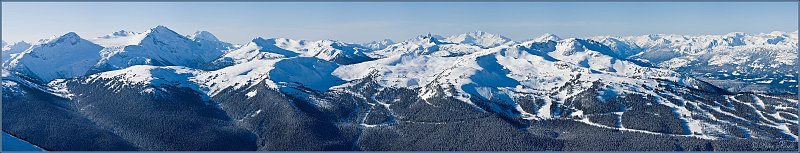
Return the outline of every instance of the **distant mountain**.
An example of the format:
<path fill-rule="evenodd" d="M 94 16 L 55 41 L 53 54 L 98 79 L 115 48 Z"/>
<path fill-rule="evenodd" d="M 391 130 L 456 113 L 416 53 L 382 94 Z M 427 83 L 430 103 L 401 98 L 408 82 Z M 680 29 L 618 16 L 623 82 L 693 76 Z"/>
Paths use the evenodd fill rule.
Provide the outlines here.
<path fill-rule="evenodd" d="M 797 61 L 797 32 L 788 33 L 784 32 L 774 32 L 766 34 L 758 34 L 754 35 L 736 32 L 723 35 L 689 36 L 675 35 L 651 35 L 624 37 L 597 37 L 592 39 L 597 40 L 611 47 L 613 51 L 629 59 L 640 61 L 659 67 L 689 73 L 697 77 L 703 78 L 727 89 L 738 92 L 749 91 L 776 92 L 786 92 L 793 93 L 797 92 L 796 74 L 800 68 L 794 65 Z"/>
<path fill-rule="evenodd" d="M 467 44 L 460 44 L 448 42 L 442 40 L 433 35 L 422 35 L 417 37 L 401 42 L 390 45 L 385 48 L 381 50 L 373 51 L 368 53 L 369 56 L 373 58 L 384 58 L 392 56 L 396 56 L 404 54 L 423 55 L 446 56 L 459 56 L 464 55 L 482 50 L 483 49 L 478 46 Z"/>
<path fill-rule="evenodd" d="M 7 44 L 4 40 L 2 43 L 2 63 L 5 65 L 11 59 L 15 56 L 31 47 L 32 45 L 28 43 L 23 41 L 12 44 Z"/>
<path fill-rule="evenodd" d="M 209 32 L 205 31 L 198 31 L 191 35 L 189 35 L 186 37 L 194 41 L 200 43 L 204 50 L 211 50 L 222 51 L 226 53 L 229 51 L 236 49 L 241 46 L 238 46 L 230 43 L 224 42 L 220 40 L 214 35 Z"/>
<path fill-rule="evenodd" d="M 454 43 L 463 44 L 468 44 L 478 46 L 482 48 L 490 48 L 500 46 L 500 45 L 514 43 L 511 39 L 503 36 L 499 35 L 492 34 L 481 31 L 472 32 L 458 35 L 450 36 L 443 40 Z"/>
<path fill-rule="evenodd" d="M 385 48 L 395 43 L 393 40 L 387 39 L 383 39 L 385 40 L 377 41 L 373 41 L 362 45 L 365 47 L 372 50 L 380 50 Z"/>
<path fill-rule="evenodd" d="M 548 33 L 546 33 L 534 39 L 533 40 L 533 41 L 540 42 L 554 41 L 558 41 L 562 39 L 556 35 Z"/>
<path fill-rule="evenodd" d="M 253 40 L 239 49 L 230 52 L 213 62 L 218 67 L 228 66 L 256 59 L 265 59 L 279 57 L 293 57 L 297 56 L 310 57 L 314 57 L 344 65 L 373 60 L 364 53 L 370 50 L 356 44 L 344 43 L 332 40 L 309 41 L 301 40 L 295 40 L 283 38 L 275 38 L 265 39 L 260 37 Z"/>

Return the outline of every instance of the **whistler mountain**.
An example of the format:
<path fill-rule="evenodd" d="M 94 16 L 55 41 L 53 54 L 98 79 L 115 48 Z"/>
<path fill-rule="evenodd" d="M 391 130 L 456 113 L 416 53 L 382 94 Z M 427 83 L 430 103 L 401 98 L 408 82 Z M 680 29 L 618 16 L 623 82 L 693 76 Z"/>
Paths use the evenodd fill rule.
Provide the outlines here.
<path fill-rule="evenodd" d="M 797 32 L 774 32 L 767 34 L 735 33 L 703 36 L 657 35 L 618 37 L 562 38 L 553 34 L 546 34 L 529 40 L 515 41 L 503 36 L 479 31 L 445 37 L 428 34 L 397 42 L 388 39 L 364 44 L 347 43 L 334 40 L 300 40 L 258 37 L 243 45 L 226 43 L 205 30 L 183 36 L 161 25 L 144 32 L 120 31 L 92 39 L 84 39 L 74 33 L 46 39 L 12 55 L 3 72 L 3 132 L 21 141 L 44 150 L 375 150 L 379 151 L 432 150 L 565 150 L 587 151 L 622 150 L 688 150 L 709 151 L 796 150 L 798 145 Z"/>

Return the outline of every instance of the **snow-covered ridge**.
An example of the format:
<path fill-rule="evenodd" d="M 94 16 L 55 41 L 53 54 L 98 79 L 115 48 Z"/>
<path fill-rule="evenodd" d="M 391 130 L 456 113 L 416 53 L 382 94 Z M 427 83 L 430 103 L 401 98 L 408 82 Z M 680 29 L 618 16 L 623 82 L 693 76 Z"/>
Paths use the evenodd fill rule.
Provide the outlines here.
<path fill-rule="evenodd" d="M 546 33 L 534 39 L 533 40 L 533 41 L 540 42 L 554 41 L 558 41 L 562 39 L 558 36 L 554 34 Z"/>
<path fill-rule="evenodd" d="M 188 87 L 205 94 L 214 95 L 226 89 L 235 89 L 248 88 L 262 83 L 272 88 L 291 87 L 300 86 L 321 91 L 327 91 L 330 87 L 344 83 L 344 81 L 332 76 L 331 72 L 338 67 L 338 64 L 311 57 L 285 57 L 287 58 L 263 59 L 254 60 L 212 71 L 207 71 L 179 66 L 160 66 L 142 65 L 132 66 L 128 68 L 100 73 L 91 75 L 84 78 L 79 78 L 80 82 L 86 84 L 98 81 L 104 81 L 109 90 L 117 90 L 121 88 L 135 86 L 152 86 L 169 85 L 181 87 Z"/>
<path fill-rule="evenodd" d="M 424 55 L 447 56 L 459 56 L 477 52 L 484 49 L 479 46 L 468 44 L 463 44 L 448 42 L 441 39 L 434 35 L 429 34 L 419 36 L 406 41 L 387 46 L 387 47 L 381 50 L 375 51 L 368 53 L 369 56 L 373 58 L 383 58 L 392 56 L 397 55 L 405 54 Z"/>
<path fill-rule="evenodd" d="M 249 43 L 238 49 L 225 54 L 219 61 L 214 62 L 223 63 L 240 63 L 255 59 L 260 59 L 280 57 L 292 57 L 296 56 L 313 57 L 342 64 L 349 64 L 372 60 L 364 53 L 370 50 L 359 45 L 330 40 L 309 41 L 303 40 L 296 40 L 284 38 L 273 38 L 265 39 L 260 37 L 253 40 Z"/>
<path fill-rule="evenodd" d="M 101 80 L 105 81 L 110 80 L 116 81 L 112 88 L 126 87 L 124 86 L 149 85 L 156 85 L 156 86 L 164 84 L 171 85 L 190 86 L 190 78 L 203 73 L 202 71 L 180 66 L 161 66 L 137 65 L 124 69 L 105 72 L 91 75 L 82 81 L 85 83 L 90 83 Z"/>
<path fill-rule="evenodd" d="M 445 41 L 455 43 L 464 44 L 468 44 L 478 46 L 484 48 L 490 48 L 499 46 L 504 44 L 508 44 L 515 43 L 511 39 L 500 35 L 492 34 L 481 31 L 472 32 L 458 35 L 451 36 L 446 38 Z"/>

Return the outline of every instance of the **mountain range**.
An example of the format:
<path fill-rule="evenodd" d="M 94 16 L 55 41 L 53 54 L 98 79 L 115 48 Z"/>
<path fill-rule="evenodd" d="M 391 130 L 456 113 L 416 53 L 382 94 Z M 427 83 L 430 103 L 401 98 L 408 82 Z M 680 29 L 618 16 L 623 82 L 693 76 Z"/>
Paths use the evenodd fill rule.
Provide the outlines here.
<path fill-rule="evenodd" d="M 515 41 L 503 36 L 480 31 L 445 37 L 428 34 L 397 42 L 387 39 L 363 44 L 326 40 L 300 40 L 258 37 L 243 45 L 228 43 L 205 31 L 182 35 L 164 26 L 158 26 L 144 32 L 117 31 L 101 37 L 86 39 L 72 32 L 31 43 L 3 44 L 3 132 L 44 150 L 491 150 L 749 150 L 796 150 L 798 140 L 797 31 L 748 34 L 735 32 L 723 35 L 690 36 L 658 34 L 644 36 L 568 38 L 547 34 L 529 40 Z"/>

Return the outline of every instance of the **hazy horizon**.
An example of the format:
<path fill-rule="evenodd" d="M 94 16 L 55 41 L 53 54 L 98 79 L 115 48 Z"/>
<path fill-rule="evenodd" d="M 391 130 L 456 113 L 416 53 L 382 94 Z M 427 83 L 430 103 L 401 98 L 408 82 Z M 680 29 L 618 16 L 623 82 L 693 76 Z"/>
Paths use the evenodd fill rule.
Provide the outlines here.
<path fill-rule="evenodd" d="M 718 35 L 734 32 L 741 32 L 753 34 L 780 31 L 790 32 L 797 31 L 797 2 L 681 3 L 677 2 L 661 3 L 614 3 L 610 2 L 582 3 L 507 2 L 503 3 L 369 2 L 338 2 L 322 3 L 288 2 L 224 3 L 204 2 L 154 2 L 122 3 L 116 2 L 46 3 L 2 2 L 2 39 L 7 42 L 27 41 L 32 42 L 55 35 L 62 35 L 68 32 L 74 32 L 87 39 L 103 36 L 119 30 L 142 32 L 158 25 L 163 25 L 183 35 L 187 35 L 199 30 L 211 32 L 222 40 L 234 43 L 245 43 L 257 37 L 270 38 L 274 37 L 309 40 L 330 39 L 355 43 L 363 43 L 387 38 L 398 41 L 429 33 L 445 36 L 477 31 L 502 35 L 515 40 L 523 40 L 535 38 L 545 33 L 551 33 L 561 37 L 622 36 L 651 34 Z"/>

